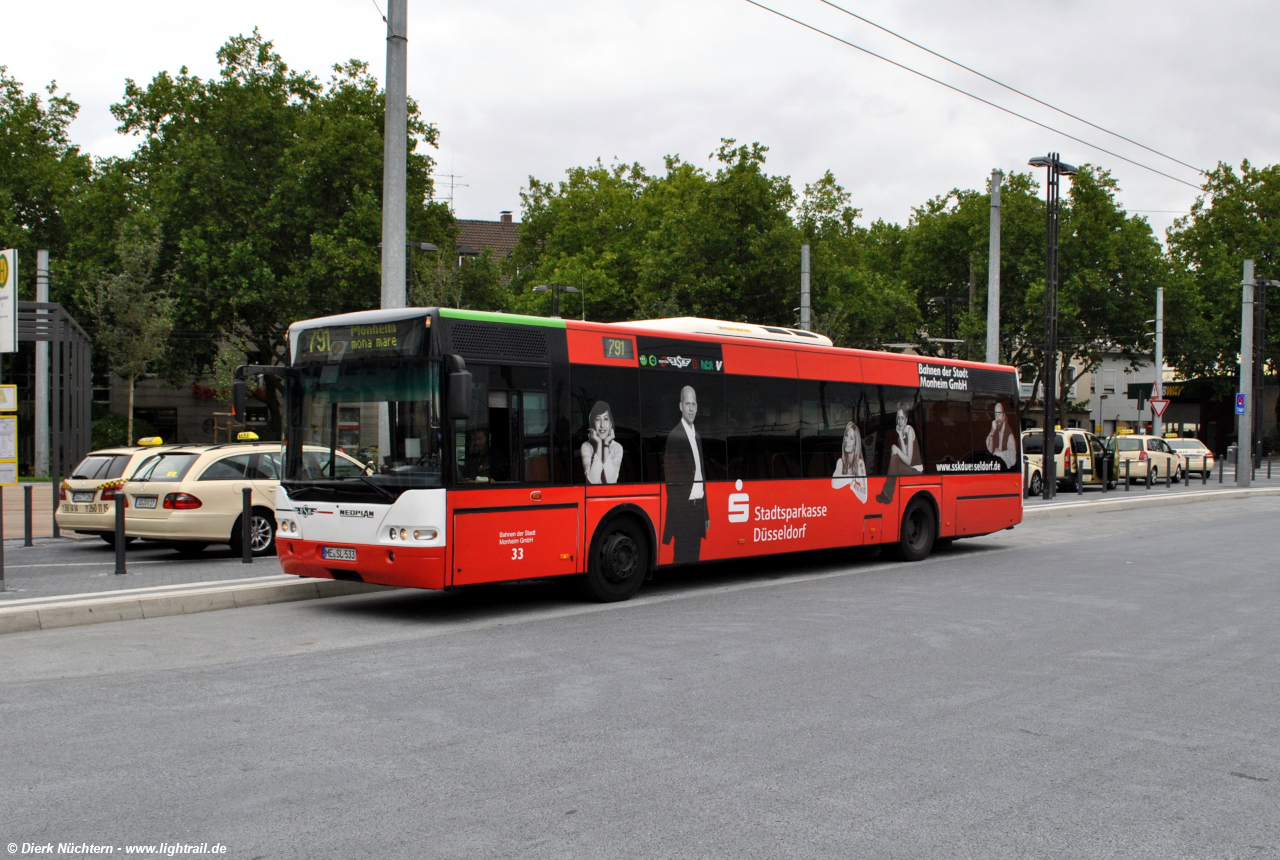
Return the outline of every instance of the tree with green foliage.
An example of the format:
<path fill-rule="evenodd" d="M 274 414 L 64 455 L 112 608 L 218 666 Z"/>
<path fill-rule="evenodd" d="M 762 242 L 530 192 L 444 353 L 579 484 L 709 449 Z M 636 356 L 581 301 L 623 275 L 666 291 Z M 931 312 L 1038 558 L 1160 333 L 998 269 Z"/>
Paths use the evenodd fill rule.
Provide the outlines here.
<path fill-rule="evenodd" d="M 837 345 L 880 350 L 885 343 L 913 341 L 921 320 L 912 292 L 898 275 L 904 230 L 879 220 L 868 229 L 856 224 L 860 211 L 850 205 L 851 197 L 828 170 L 817 182 L 807 185 L 799 204 L 797 220 L 803 243 L 811 245 L 811 282 L 814 329 L 832 339 Z"/>
<path fill-rule="evenodd" d="M 70 141 L 68 130 L 80 107 L 68 96 L 59 94 L 55 83 L 48 84 L 43 100 L 38 93 L 26 93 L 22 85 L 0 65 L 0 247 L 18 249 L 20 261 L 28 260 L 31 264 L 20 264 L 20 287 L 23 297 L 34 299 L 35 249 L 48 249 L 56 257 L 64 253 L 70 241 L 68 210 L 74 207 L 77 197 L 83 194 L 92 174 L 92 160 Z"/>
<path fill-rule="evenodd" d="M 1166 324 L 1166 352 L 1184 373 L 1224 378 L 1238 375 L 1239 361 L 1243 261 L 1254 259 L 1256 277 L 1280 279 L 1280 165 L 1257 167 L 1245 160 L 1238 170 L 1222 162 L 1208 174 L 1203 195 L 1197 199 L 1189 214 L 1177 220 L 1168 232 L 1169 251 L 1180 270 L 1179 283 L 1193 309 L 1174 332 Z M 1280 327 L 1271 325 L 1264 353 L 1270 363 L 1280 357 Z M 1267 295 L 1269 309 L 1280 308 L 1280 296 Z"/>
<path fill-rule="evenodd" d="M 242 337 L 251 344 L 253 362 L 267 364 L 285 362 L 287 328 L 298 319 L 379 307 L 380 299 L 380 253 L 384 94 L 365 63 L 353 60 L 335 67 L 327 85 L 310 74 L 292 70 L 256 30 L 250 36 L 233 37 L 218 50 L 219 76 L 205 81 L 182 68 L 176 76 L 162 71 L 145 87 L 128 80 L 123 100 L 112 107 L 122 132 L 142 136 L 141 144 L 121 170 L 143 190 L 145 210 L 156 218 L 160 228 L 159 270 L 168 277 L 178 301 L 175 335 L 185 346 L 171 355 L 170 375 L 200 372 L 210 366 L 222 336 Z M 416 104 L 409 103 L 408 222 L 409 238 L 443 244 L 454 228 L 446 207 L 430 202 L 432 161 L 417 145 L 435 146 L 436 129 L 423 121 Z M 278 380 L 268 376 L 268 404 L 274 429 L 280 426 Z"/>
<path fill-rule="evenodd" d="M 95 348 L 106 355 L 113 371 L 128 382 L 128 406 L 126 418 L 126 441 L 133 443 L 133 406 L 136 380 L 164 358 L 173 324 L 175 302 L 154 279 L 160 243 L 155 233 L 148 234 L 131 225 L 120 235 L 116 256 L 120 263 L 118 271 L 101 273 L 84 291 L 82 302 L 89 310 L 96 327 Z"/>

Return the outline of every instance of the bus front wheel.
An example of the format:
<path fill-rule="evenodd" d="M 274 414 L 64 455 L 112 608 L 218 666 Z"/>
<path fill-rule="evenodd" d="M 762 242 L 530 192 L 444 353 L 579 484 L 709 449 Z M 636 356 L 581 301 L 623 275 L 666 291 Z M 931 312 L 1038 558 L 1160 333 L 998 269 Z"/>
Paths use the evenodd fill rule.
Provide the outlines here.
<path fill-rule="evenodd" d="M 933 547 L 937 534 L 937 523 L 929 504 L 916 500 L 909 505 L 903 516 L 900 539 L 898 547 L 899 556 L 907 561 L 919 561 L 927 558 Z"/>
<path fill-rule="evenodd" d="M 608 524 L 597 533 L 591 549 L 585 583 L 587 593 L 598 602 L 613 602 L 629 599 L 637 592 L 648 574 L 649 552 L 646 538 L 641 527 L 630 518 L 623 518 Z"/>

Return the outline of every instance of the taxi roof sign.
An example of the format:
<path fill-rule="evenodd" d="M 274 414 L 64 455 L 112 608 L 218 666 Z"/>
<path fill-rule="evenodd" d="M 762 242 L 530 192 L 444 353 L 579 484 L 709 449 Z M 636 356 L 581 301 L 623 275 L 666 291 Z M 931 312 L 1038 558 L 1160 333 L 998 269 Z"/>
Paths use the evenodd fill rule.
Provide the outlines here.
<path fill-rule="evenodd" d="M 137 441 L 137 445 L 147 447 L 159 446 L 163 444 L 163 439 L 158 436 L 141 437 Z"/>
<path fill-rule="evenodd" d="M 258 434 L 252 431 L 242 431 L 237 434 L 237 441 L 255 441 L 259 439 Z"/>
<path fill-rule="evenodd" d="M 1135 432 L 1130 428 L 1121 428 L 1116 430 L 1116 435 L 1131 435 Z"/>

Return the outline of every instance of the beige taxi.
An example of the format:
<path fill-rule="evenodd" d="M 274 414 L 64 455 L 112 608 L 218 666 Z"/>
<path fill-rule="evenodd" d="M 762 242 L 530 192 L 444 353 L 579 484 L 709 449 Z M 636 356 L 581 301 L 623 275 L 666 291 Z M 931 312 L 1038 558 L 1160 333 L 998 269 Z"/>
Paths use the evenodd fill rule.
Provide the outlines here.
<path fill-rule="evenodd" d="M 140 465 L 168 448 L 157 438 L 152 441 L 142 439 L 139 446 L 109 448 L 91 452 L 72 470 L 70 476 L 59 484 L 59 506 L 55 513 L 55 518 L 60 530 L 97 536 L 113 546 L 115 539 L 115 495 L 124 481 L 133 475 Z"/>
<path fill-rule="evenodd" d="M 274 554 L 276 527 L 274 512 L 276 488 L 283 473 L 283 444 L 279 442 L 239 442 L 214 445 L 172 447 L 144 463 L 125 486 L 127 536 L 166 542 L 183 554 L 196 554 L 210 544 L 229 544 L 235 554 L 242 554 L 243 489 L 251 490 L 250 549 L 255 556 Z M 339 450 L 339 469 L 362 475 L 367 467 Z M 303 455 L 310 460 L 328 456 L 328 449 L 306 447 Z"/>
<path fill-rule="evenodd" d="M 1186 459 L 1168 444 L 1166 440 L 1156 436 L 1136 434 L 1118 435 L 1109 438 L 1108 449 L 1114 456 L 1118 476 L 1123 480 L 1125 473 L 1125 461 L 1128 461 L 1128 475 L 1131 482 L 1139 480 L 1146 481 L 1149 474 L 1152 483 L 1169 478 L 1174 484 L 1180 480 L 1187 467 Z"/>

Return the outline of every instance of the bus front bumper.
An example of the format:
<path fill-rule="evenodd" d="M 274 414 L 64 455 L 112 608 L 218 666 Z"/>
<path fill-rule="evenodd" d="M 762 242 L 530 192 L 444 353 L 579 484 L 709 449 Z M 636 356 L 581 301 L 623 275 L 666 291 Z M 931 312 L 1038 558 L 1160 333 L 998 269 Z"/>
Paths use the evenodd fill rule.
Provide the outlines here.
<path fill-rule="evenodd" d="M 447 547 L 397 547 L 393 549 L 382 546 L 328 543 L 277 537 L 277 552 L 283 571 L 287 574 L 314 578 L 351 579 L 382 585 L 431 589 L 443 589 L 446 583 Z M 326 548 L 355 550 L 355 561 L 325 558 L 322 551 Z"/>

